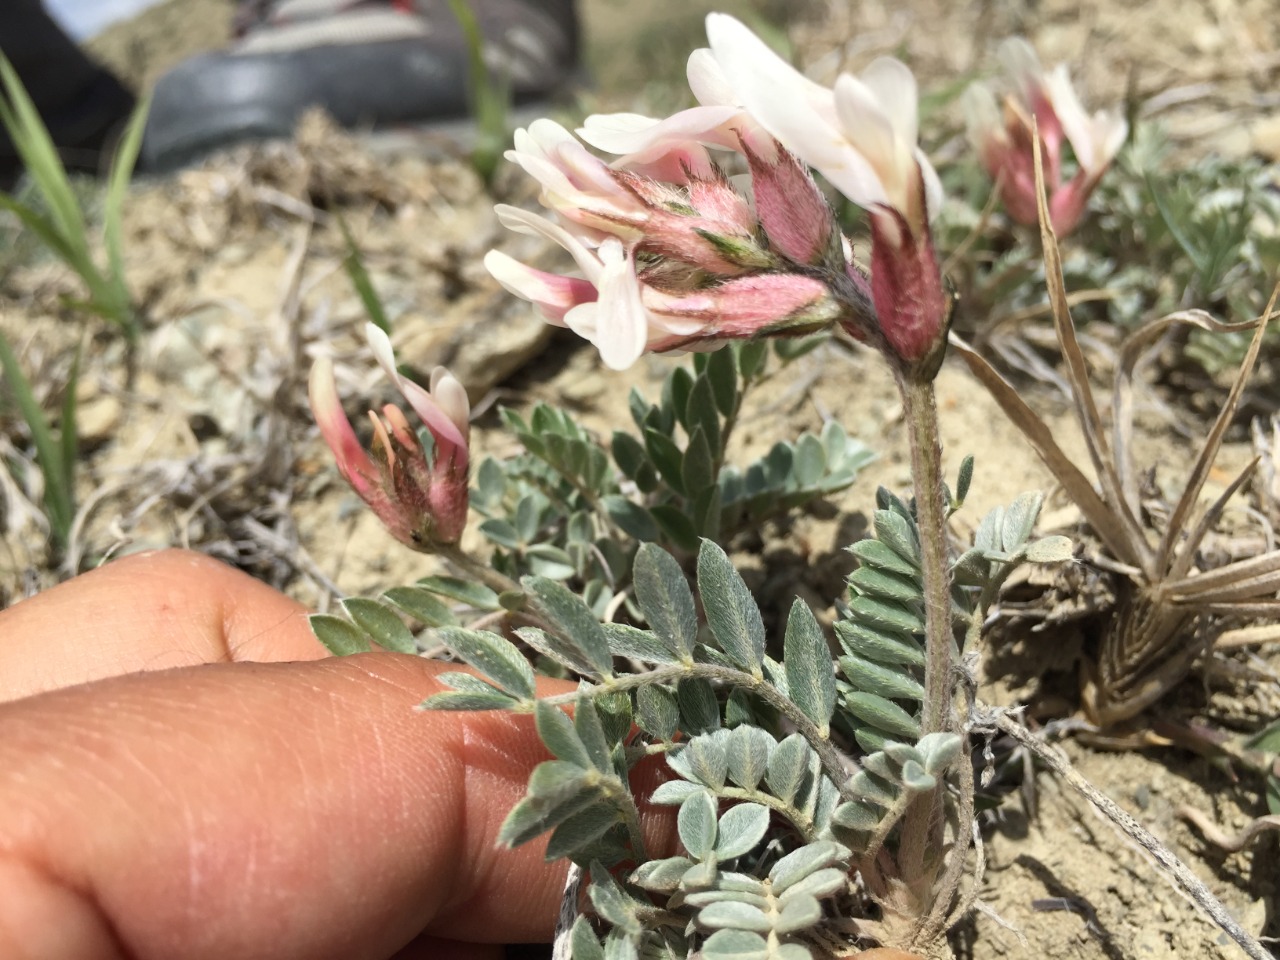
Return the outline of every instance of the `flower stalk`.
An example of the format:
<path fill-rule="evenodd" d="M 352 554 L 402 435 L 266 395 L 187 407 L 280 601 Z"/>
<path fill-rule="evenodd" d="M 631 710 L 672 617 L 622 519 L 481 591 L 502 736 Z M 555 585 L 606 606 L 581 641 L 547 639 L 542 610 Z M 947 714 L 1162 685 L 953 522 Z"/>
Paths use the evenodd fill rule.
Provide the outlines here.
<path fill-rule="evenodd" d="M 921 558 L 926 620 L 925 696 L 921 721 L 922 734 L 949 730 L 953 687 L 952 678 L 954 643 L 951 625 L 950 576 L 947 551 L 945 487 L 943 478 L 935 393 L 932 380 L 900 379 L 899 383 L 909 434 L 917 520 L 921 541 Z"/>

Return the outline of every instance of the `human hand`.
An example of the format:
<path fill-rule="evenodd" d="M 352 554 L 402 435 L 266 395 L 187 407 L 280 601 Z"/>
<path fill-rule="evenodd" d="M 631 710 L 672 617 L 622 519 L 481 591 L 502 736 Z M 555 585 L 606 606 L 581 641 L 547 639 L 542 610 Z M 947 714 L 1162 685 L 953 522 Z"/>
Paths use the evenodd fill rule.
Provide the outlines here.
<path fill-rule="evenodd" d="M 528 718 L 502 713 L 417 713 L 411 707 L 442 687 L 433 679 L 446 665 L 382 652 L 332 660 L 312 637 L 303 607 L 255 580 L 200 555 L 170 551 L 123 559 L 0 613 L 0 787 L 0 956 L 36 960 L 152 960 L 433 957 L 440 960 L 501 955 L 501 943 L 550 939 L 566 865 L 544 863 L 542 842 L 510 851 L 494 848 L 498 826 L 522 794 L 531 767 L 548 756 Z"/>

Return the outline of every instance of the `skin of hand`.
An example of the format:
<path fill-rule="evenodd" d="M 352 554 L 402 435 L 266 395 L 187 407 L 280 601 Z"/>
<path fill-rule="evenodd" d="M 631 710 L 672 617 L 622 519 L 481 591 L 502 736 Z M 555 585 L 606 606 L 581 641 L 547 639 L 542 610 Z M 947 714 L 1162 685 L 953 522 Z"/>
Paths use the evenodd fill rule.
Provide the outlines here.
<path fill-rule="evenodd" d="M 527 715 L 417 712 L 412 707 L 441 688 L 435 675 L 456 666 L 385 652 L 330 659 L 311 634 L 303 607 L 253 579 L 196 553 L 165 551 L 122 559 L 0 612 L 0 950 L 12 960 L 252 960 L 499 957 L 504 943 L 549 940 L 561 895 L 565 865 L 544 863 L 544 840 L 511 851 L 495 847 L 498 825 L 522 795 L 531 768 L 549 756 Z M 671 811 L 643 812 L 650 849 L 674 847 Z M 657 768 L 636 771 L 636 779 L 657 780 Z M 546 680 L 544 695 L 569 688 Z"/>

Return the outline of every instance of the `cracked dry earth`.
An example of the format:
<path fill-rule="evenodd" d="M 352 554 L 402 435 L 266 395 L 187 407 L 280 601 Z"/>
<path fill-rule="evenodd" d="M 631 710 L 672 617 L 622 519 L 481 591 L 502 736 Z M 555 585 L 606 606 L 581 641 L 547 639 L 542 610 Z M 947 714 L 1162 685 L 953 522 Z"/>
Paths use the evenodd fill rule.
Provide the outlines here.
<path fill-rule="evenodd" d="M 625 419 L 626 390 L 656 391 L 672 358 L 647 358 L 626 375 L 605 374 L 593 353 L 549 329 L 495 286 L 479 261 L 496 244 L 523 259 L 552 256 L 499 229 L 483 186 L 433 134 L 354 139 L 314 116 L 290 143 L 238 148 L 170 179 L 137 183 L 127 208 L 127 268 L 151 322 L 131 390 L 123 386 L 121 347 L 105 330 L 93 330 L 82 375 L 82 503 L 92 505 L 78 534 L 76 559 L 178 544 L 210 551 L 323 610 L 339 594 L 367 594 L 429 573 L 423 559 L 390 541 L 337 478 L 309 420 L 304 395 L 309 360 L 323 350 L 337 356 L 343 395 L 363 394 L 378 382 L 358 349 L 362 310 L 341 267 L 344 248 L 334 213 L 346 218 L 396 326 L 399 353 L 416 366 L 449 363 L 480 406 L 554 400 L 604 435 Z M 809 5 L 790 33 L 805 62 L 856 67 L 883 51 L 906 56 L 927 89 L 979 71 L 997 40 L 1015 31 L 1030 36 L 1047 62 L 1070 60 L 1095 103 L 1128 94 L 1169 125 L 1178 151 L 1280 154 L 1280 17 L 1273 1 L 1124 3 L 869 1 Z M 1237 957 L 1242 953 L 1157 874 L 1150 861 L 1065 787 L 1042 773 L 987 815 L 983 908 L 952 934 L 957 957 L 1075 960 Z M 834 416 L 881 455 L 852 488 L 790 523 L 765 530 L 762 548 L 738 557 L 766 605 L 783 609 L 796 592 L 827 607 L 851 564 L 841 548 L 864 532 L 876 485 L 906 486 L 908 463 L 894 387 L 873 357 L 822 347 L 795 362 L 754 395 L 736 442 L 745 458 Z M 1176 814 L 1185 803 L 1204 811 L 1230 832 L 1266 810 L 1258 784 L 1174 748 L 1111 754 L 1068 741 L 1065 747 L 1080 771 L 1170 845 L 1254 935 L 1280 936 L 1280 853 L 1273 833 L 1238 853 L 1218 852 Z M 697 42 L 705 2 L 589 0 L 583 10 L 595 85 L 574 111 L 675 106 L 682 59 Z M 949 363 L 938 382 L 948 474 L 968 451 L 979 456 L 973 496 L 958 520 L 960 528 L 1024 490 L 1052 488 L 1029 449 L 964 370 Z M 67 272 L 18 240 L 0 286 L 0 324 L 53 404 L 81 333 L 62 303 L 77 290 Z M 230 6 L 220 0 L 176 0 L 98 38 L 96 50 L 138 80 L 226 34 Z M 1249 729 L 1280 713 L 1280 657 L 1274 647 L 1208 662 L 1165 709 Z M 42 549 L 38 520 L 6 477 L 0 552 L 0 603 L 10 603 L 62 577 Z M 1068 713 L 1075 682 L 1071 658 L 1028 633 L 1007 651 L 1035 681 L 990 677 L 983 695 L 999 703 L 1060 697 Z M 1141 419 L 1140 458 L 1176 478 L 1192 453 L 1183 431 L 1153 413 Z M 1046 386 L 1026 387 L 1071 452 L 1082 454 L 1065 401 Z M 480 449 L 501 455 L 513 449 L 491 412 L 477 423 Z M 1251 452 L 1242 429 L 1224 451 L 1216 492 Z M 500 178 L 495 191 L 511 203 L 531 199 L 515 178 Z M 2 423 L 0 456 L 22 446 L 19 423 Z M 1066 502 L 1051 496 L 1046 513 L 1062 514 Z M 954 137 L 939 146 L 940 155 L 960 148 Z"/>

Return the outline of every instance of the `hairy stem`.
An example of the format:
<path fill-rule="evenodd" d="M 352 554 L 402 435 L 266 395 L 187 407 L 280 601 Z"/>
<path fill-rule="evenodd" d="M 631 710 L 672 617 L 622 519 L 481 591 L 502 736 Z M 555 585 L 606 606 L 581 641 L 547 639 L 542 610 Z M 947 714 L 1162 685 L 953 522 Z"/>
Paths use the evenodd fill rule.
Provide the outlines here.
<path fill-rule="evenodd" d="M 486 586 L 498 593 L 521 590 L 520 584 L 489 566 L 474 559 L 464 552 L 456 545 L 439 545 L 434 548 L 434 552 Z"/>
<path fill-rule="evenodd" d="M 952 725 L 953 690 L 952 663 L 954 643 L 951 619 L 950 577 L 946 531 L 947 505 L 941 463 L 941 450 L 933 381 L 899 373 L 898 380 L 909 432 L 917 525 L 921 542 L 921 565 L 926 623 L 925 695 L 922 708 L 921 734 L 947 731 Z M 907 809 L 899 846 L 899 865 L 903 879 L 917 896 L 926 896 L 934 870 L 927 852 L 940 850 L 943 824 L 941 813 L 945 791 L 941 784 L 932 792 L 917 797 Z M 950 856 L 964 859 L 968 840 L 959 836 Z"/>
<path fill-rule="evenodd" d="M 946 515 L 937 414 L 933 384 L 904 377 L 899 381 L 909 433 L 917 519 L 921 540 L 921 558 L 926 620 L 926 643 L 925 694 L 922 717 L 922 734 L 945 731 L 950 728 L 952 701 L 952 654 L 954 643 L 951 624 L 950 577 L 947 554 Z"/>
<path fill-rule="evenodd" d="M 555 706 L 572 703 L 598 692 L 621 692 L 656 683 L 666 683 L 688 678 L 701 678 L 730 685 L 757 695 L 789 720 L 817 754 L 827 774 L 836 785 L 843 800 L 856 800 L 860 797 L 846 785 L 851 772 L 844 755 L 827 733 L 823 732 L 799 707 L 770 683 L 742 670 L 711 664 L 689 662 L 657 667 L 650 672 L 609 678 L 596 687 L 543 699 L 545 703 Z"/>

